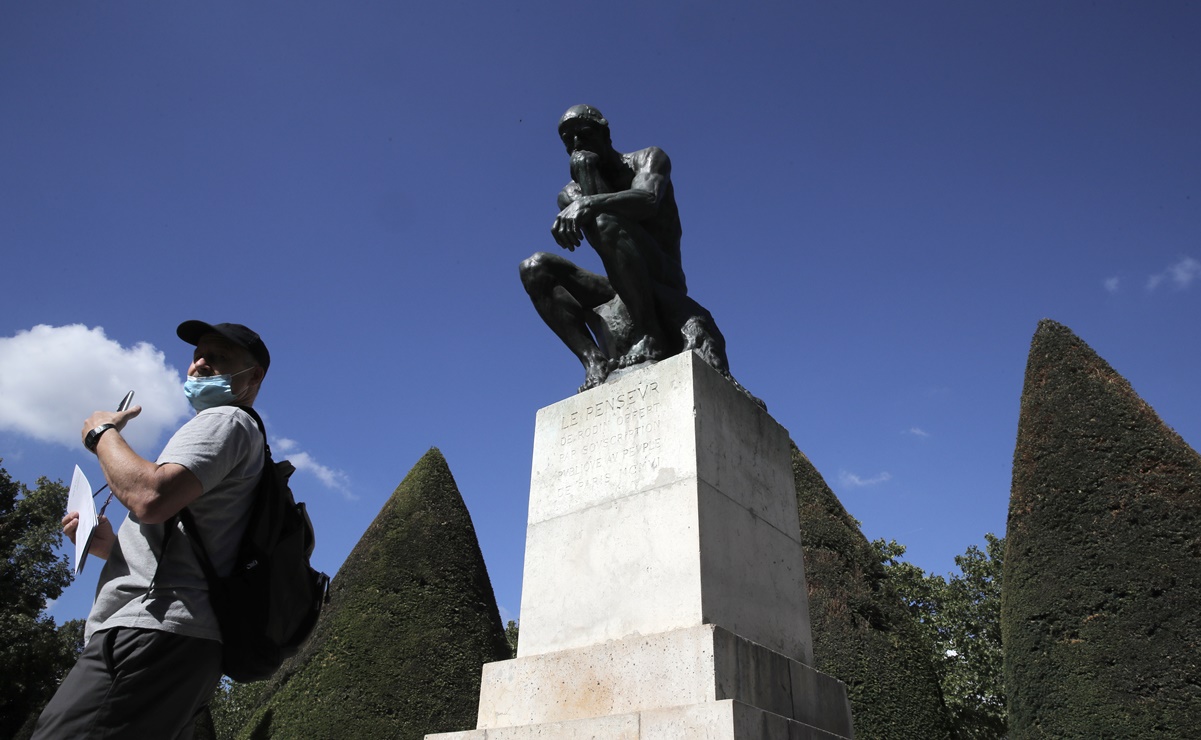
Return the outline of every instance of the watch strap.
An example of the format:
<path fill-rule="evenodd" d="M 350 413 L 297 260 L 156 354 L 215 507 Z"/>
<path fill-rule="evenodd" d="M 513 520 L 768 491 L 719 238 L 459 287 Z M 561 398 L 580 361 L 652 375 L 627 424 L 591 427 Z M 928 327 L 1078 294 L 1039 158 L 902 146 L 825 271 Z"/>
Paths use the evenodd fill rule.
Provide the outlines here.
<path fill-rule="evenodd" d="M 116 428 L 116 424 L 110 423 L 106 423 L 100 425 L 88 432 L 84 440 L 84 447 L 95 454 L 100 437 L 109 430 Z"/>

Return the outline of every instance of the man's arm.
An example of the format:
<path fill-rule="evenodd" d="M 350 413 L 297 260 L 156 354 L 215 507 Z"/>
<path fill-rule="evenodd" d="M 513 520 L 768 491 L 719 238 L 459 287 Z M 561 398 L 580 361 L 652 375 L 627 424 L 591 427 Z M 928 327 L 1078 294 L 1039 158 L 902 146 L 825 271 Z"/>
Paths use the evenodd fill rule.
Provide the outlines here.
<path fill-rule="evenodd" d="M 156 524 L 165 522 L 203 494 L 203 487 L 196 475 L 181 465 L 170 463 L 159 465 L 143 458 L 133 451 L 119 433 L 127 421 L 141 412 L 139 406 L 124 412 L 97 411 L 85 422 L 83 434 L 105 423 L 114 423 L 118 427 L 105 433 L 100 437 L 95 450 L 106 480 L 117 499 L 143 523 Z"/>
<path fill-rule="evenodd" d="M 552 233 L 560 246 L 572 250 L 583 242 L 582 227 L 594 221 L 599 214 L 610 214 L 627 218 L 636 221 L 643 221 L 653 217 L 656 213 L 670 178 L 670 161 L 665 153 L 656 147 L 651 147 L 634 154 L 629 163 L 636 171 L 629 189 L 614 192 L 583 195 L 581 189 L 572 190 L 571 184 L 560 193 L 560 203 L 564 202 L 565 196 L 580 194 L 561 210 L 552 227 Z"/>

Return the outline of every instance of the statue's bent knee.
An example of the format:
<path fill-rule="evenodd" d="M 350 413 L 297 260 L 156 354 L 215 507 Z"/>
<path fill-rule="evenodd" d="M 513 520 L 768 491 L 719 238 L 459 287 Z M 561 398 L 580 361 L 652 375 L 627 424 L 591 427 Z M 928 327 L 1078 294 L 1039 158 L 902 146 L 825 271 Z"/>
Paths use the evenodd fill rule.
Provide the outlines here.
<path fill-rule="evenodd" d="M 551 280 L 551 273 L 546 263 L 549 256 L 546 252 L 538 252 L 522 261 L 519 266 L 519 272 L 522 283 L 528 293 L 532 294 L 545 292 L 549 289 Z"/>

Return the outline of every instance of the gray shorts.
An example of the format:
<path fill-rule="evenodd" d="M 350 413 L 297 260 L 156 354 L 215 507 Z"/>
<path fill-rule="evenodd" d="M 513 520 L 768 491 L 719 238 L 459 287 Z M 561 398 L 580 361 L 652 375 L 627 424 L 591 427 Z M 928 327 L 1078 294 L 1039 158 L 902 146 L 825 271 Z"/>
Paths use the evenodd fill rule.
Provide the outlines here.
<path fill-rule="evenodd" d="M 34 740 L 116 737 L 177 739 L 186 740 L 192 737 L 192 726 L 197 716 L 207 705 L 221 677 L 221 644 L 215 641 L 144 629 L 113 628 L 95 634 L 40 716 L 33 735 Z"/>

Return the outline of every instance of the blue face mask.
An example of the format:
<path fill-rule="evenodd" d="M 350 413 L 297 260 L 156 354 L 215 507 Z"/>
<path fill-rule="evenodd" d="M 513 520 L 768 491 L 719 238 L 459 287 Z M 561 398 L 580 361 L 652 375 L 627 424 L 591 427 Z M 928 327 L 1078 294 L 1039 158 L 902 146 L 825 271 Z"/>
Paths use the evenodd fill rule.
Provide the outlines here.
<path fill-rule="evenodd" d="M 238 399 L 233 392 L 231 386 L 231 378 L 254 368 L 248 368 L 237 373 L 211 376 L 189 376 L 183 385 L 184 394 L 194 409 L 198 412 L 215 407 L 234 404 Z"/>

